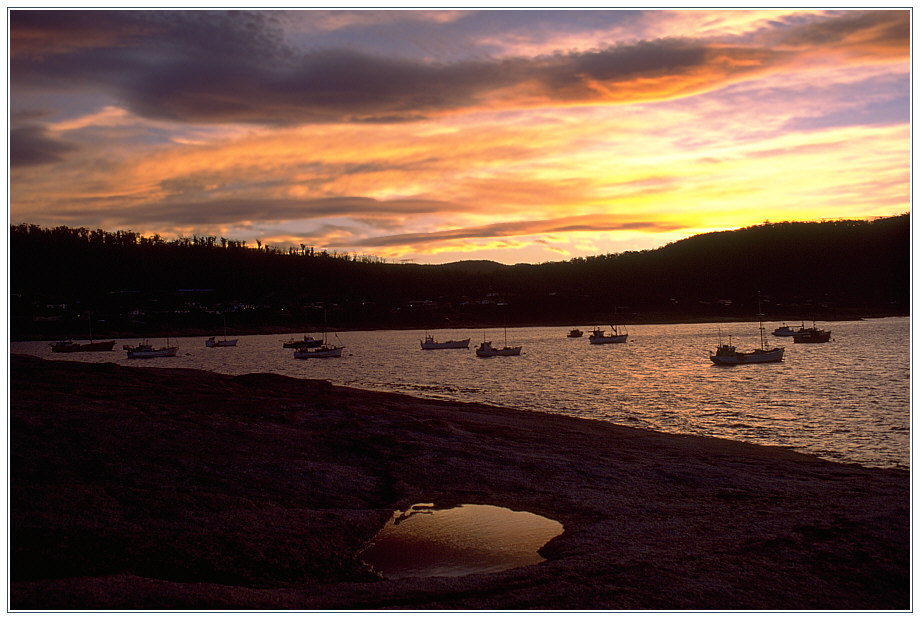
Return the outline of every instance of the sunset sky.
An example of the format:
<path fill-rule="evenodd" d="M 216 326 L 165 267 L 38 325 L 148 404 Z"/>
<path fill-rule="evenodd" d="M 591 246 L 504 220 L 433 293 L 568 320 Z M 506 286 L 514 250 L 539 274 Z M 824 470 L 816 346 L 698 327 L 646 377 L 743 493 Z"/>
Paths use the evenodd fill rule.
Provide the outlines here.
<path fill-rule="evenodd" d="M 280 247 L 305 246 L 421 263 L 474 259 L 535 263 L 628 250 L 650 249 L 702 232 L 736 228 L 771 221 L 877 217 L 906 213 L 910 205 L 910 12 L 903 10 L 789 10 L 576 10 L 10 11 L 10 223 L 131 230 L 148 235 L 212 235 Z"/>

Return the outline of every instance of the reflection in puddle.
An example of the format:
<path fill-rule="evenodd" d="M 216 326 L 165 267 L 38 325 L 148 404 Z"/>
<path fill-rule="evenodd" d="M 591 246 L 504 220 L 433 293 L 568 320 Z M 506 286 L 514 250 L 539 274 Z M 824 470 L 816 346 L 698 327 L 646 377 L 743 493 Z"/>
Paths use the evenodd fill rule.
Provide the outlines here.
<path fill-rule="evenodd" d="M 360 555 L 361 559 L 387 578 L 446 576 L 458 576 L 477 573 L 490 573 L 538 563 L 545 559 L 536 552 L 550 540 L 563 532 L 563 526 L 559 522 L 528 512 L 518 512 L 505 508 L 487 505 L 467 505 L 446 509 L 435 508 L 433 504 L 416 504 L 406 511 L 397 512 Z"/>

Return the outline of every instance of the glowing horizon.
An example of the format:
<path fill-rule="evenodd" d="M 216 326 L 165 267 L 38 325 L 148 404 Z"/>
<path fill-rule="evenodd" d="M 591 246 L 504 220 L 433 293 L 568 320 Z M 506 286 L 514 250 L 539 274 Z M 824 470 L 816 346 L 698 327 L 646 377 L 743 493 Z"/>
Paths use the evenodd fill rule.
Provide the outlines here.
<path fill-rule="evenodd" d="M 428 263 L 475 259 L 533 263 L 628 250 L 651 249 L 700 233 L 786 220 L 873 219 L 910 211 L 910 11 L 800 10 L 718 11 L 501 11 L 29 11 L 10 10 L 10 222 L 136 231 L 144 235 L 212 235 L 285 247 L 289 245 Z"/>

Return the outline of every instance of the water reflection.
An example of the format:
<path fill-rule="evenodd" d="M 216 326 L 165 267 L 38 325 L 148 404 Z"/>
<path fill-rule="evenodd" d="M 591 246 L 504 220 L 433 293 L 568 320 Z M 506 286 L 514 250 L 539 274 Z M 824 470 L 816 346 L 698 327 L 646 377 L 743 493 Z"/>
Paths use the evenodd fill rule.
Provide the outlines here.
<path fill-rule="evenodd" d="M 290 350 L 281 347 L 291 334 L 242 336 L 237 347 L 207 349 L 202 338 L 179 338 L 179 357 L 128 361 L 117 343 L 115 352 L 52 353 L 47 342 L 11 342 L 11 351 L 56 359 L 117 363 L 132 366 L 188 367 L 227 373 L 271 372 L 296 377 L 325 379 L 337 384 L 420 396 L 509 406 L 602 420 L 671 433 L 693 434 L 789 447 L 831 459 L 885 467 L 910 467 L 910 321 L 909 317 L 832 323 L 834 341 L 821 345 L 788 344 L 784 363 L 722 368 L 713 366 L 707 356 L 718 336 L 715 324 L 629 325 L 630 341 L 613 346 L 592 346 L 584 339 L 568 339 L 559 327 L 514 328 L 508 340 L 523 345 L 526 356 L 481 360 L 469 350 L 422 351 L 417 342 L 425 333 L 406 331 L 349 332 L 340 334 L 348 355 L 335 360 L 294 360 Z M 756 322 L 729 325 L 738 345 L 753 346 L 759 337 Z M 431 333 L 439 340 L 478 335 L 472 330 L 436 330 Z"/>
<path fill-rule="evenodd" d="M 358 557 L 387 578 L 446 576 L 459 576 L 478 573 L 492 573 L 543 562 L 544 558 L 537 551 L 550 540 L 563 532 L 563 527 L 559 522 L 528 512 L 515 511 L 493 505 L 466 505 L 445 509 L 436 508 L 433 504 L 417 504 L 404 511 L 398 511 Z"/>

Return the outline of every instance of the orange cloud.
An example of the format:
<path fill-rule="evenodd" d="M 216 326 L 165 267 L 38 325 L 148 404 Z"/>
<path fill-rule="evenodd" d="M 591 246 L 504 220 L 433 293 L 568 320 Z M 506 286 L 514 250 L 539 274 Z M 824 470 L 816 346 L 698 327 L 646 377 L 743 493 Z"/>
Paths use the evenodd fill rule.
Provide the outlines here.
<path fill-rule="evenodd" d="M 815 21 L 801 26 L 777 38 L 773 43 L 782 48 L 805 52 L 809 54 L 827 54 L 836 51 L 843 51 L 864 59 L 907 59 L 910 49 L 910 12 L 902 10 L 880 10 L 878 11 L 856 11 L 846 12 L 832 19 Z"/>

